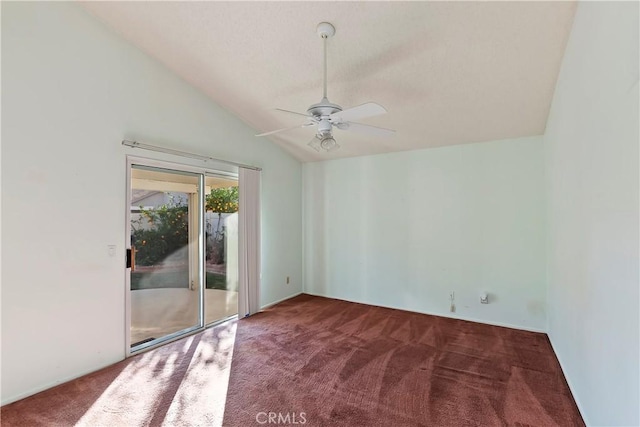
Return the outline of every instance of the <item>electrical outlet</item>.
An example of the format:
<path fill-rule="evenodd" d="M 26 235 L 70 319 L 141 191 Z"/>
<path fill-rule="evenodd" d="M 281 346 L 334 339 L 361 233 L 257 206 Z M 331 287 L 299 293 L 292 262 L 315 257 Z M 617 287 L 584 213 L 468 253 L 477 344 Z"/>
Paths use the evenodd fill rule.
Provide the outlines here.
<path fill-rule="evenodd" d="M 482 293 L 480 296 L 480 300 L 481 304 L 488 304 L 488 294 L 486 293 Z"/>

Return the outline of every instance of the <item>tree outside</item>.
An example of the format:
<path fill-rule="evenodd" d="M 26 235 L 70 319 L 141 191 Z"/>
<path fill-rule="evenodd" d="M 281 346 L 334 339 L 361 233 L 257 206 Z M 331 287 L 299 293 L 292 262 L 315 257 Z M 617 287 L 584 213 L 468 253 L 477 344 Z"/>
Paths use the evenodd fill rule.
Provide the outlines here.
<path fill-rule="evenodd" d="M 223 213 L 234 213 L 238 211 L 239 195 L 238 186 L 224 188 L 215 188 L 211 190 L 210 194 L 206 196 L 205 205 L 206 211 L 213 212 L 218 214 L 218 219 L 215 230 L 212 230 L 213 236 L 213 243 L 207 249 L 207 259 L 214 264 L 225 264 L 225 247 L 224 242 L 225 232 L 224 227 L 221 226 Z M 211 239 L 207 238 L 207 242 Z"/>

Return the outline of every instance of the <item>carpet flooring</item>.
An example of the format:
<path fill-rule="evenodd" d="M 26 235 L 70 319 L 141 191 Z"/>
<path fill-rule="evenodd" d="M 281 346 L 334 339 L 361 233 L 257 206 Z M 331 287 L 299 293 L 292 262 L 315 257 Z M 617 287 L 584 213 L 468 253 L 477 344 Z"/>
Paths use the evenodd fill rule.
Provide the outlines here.
<path fill-rule="evenodd" d="M 221 425 L 235 427 L 267 425 L 348 426 L 584 426 L 546 335 L 305 295 L 281 303 L 250 318 L 228 323 L 129 359 L 102 370 L 3 407 L 1 413 L 2 426 L 161 426 Z"/>

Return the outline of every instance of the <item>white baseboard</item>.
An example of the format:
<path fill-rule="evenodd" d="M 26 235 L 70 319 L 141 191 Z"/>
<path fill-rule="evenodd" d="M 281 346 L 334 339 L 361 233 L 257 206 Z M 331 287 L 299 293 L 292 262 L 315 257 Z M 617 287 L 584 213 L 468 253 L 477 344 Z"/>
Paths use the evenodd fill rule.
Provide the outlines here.
<path fill-rule="evenodd" d="M 426 311 L 420 311 L 408 309 L 403 307 L 375 304 L 360 301 L 343 299 L 330 296 L 306 292 L 302 292 L 307 294 L 322 297 L 361 304 L 369 305 L 417 313 L 453 319 L 461 320 L 490 325 L 538 333 L 546 333 L 545 329 L 510 324 L 501 322 L 489 321 L 470 317 L 460 316 L 453 316 L 442 313 L 438 313 Z"/>
<path fill-rule="evenodd" d="M 567 371 L 565 370 L 565 366 L 553 343 L 551 336 L 548 333 L 547 335 L 553 351 L 559 363 L 565 379 L 571 392 L 572 396 L 581 415 L 583 420 L 587 426 L 591 425 L 588 420 L 585 413 L 584 408 L 580 402 L 570 379 L 567 375 Z"/>
<path fill-rule="evenodd" d="M 76 379 L 104 369 L 126 359 L 123 357 L 112 362 L 81 372 L 81 373 L 66 377 L 31 389 L 27 391 L 2 400 L 0 404 L 3 406 L 7 404 L 12 403 L 49 389 Z"/>
<path fill-rule="evenodd" d="M 260 307 L 262 308 L 259 309 L 263 310 L 271 307 L 282 302 L 300 295 L 304 293 L 305 292 L 300 292 L 296 293 L 278 300 L 273 302 L 268 303 Z"/>

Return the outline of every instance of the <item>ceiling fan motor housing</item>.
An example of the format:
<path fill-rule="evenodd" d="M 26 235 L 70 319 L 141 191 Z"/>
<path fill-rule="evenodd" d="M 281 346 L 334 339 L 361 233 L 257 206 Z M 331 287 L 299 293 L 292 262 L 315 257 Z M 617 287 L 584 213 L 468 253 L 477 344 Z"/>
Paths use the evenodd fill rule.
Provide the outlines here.
<path fill-rule="evenodd" d="M 331 135 L 332 126 L 331 122 L 327 119 L 322 119 L 318 124 L 318 129 L 317 133 L 322 136 Z"/>
<path fill-rule="evenodd" d="M 325 97 L 318 103 L 311 105 L 307 111 L 308 114 L 320 120 L 319 119 L 326 118 L 322 116 L 328 116 L 334 113 L 342 111 L 342 107 L 336 104 L 332 103 Z"/>

